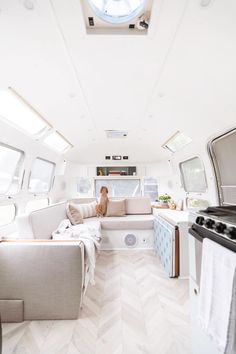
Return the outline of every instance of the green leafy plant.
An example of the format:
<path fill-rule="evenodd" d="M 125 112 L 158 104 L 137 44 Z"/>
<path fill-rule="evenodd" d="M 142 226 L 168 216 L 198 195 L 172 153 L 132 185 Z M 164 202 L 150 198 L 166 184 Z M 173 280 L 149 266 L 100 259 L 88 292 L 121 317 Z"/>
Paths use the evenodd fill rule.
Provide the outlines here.
<path fill-rule="evenodd" d="M 167 194 L 163 194 L 165 195 L 160 195 L 158 198 L 159 201 L 165 202 L 169 202 L 171 200 L 171 196 Z"/>

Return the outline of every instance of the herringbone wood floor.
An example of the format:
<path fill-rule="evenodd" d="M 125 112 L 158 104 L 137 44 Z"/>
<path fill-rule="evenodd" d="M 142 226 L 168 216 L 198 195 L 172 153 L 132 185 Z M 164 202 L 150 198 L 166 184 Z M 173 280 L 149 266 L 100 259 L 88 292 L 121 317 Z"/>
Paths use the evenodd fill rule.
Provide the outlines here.
<path fill-rule="evenodd" d="M 165 274 L 157 258 L 152 251 L 133 251 L 102 251 L 98 259 L 96 269 L 96 285 L 89 287 L 79 319 L 75 321 L 34 321 L 17 324 L 3 324 L 3 354 L 116 354 L 190 354 L 190 333 L 188 291 L 188 281 L 168 278 Z"/>

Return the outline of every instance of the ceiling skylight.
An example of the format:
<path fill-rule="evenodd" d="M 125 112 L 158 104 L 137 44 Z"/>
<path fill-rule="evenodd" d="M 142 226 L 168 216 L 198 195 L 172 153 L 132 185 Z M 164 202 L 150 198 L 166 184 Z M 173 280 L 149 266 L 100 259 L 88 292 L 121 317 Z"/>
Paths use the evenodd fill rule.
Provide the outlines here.
<path fill-rule="evenodd" d="M 161 146 L 164 148 L 172 152 L 173 153 L 181 149 L 192 141 L 193 140 L 189 137 L 178 131 L 165 143 Z"/>
<path fill-rule="evenodd" d="M 88 0 L 93 10 L 98 17 L 107 22 L 115 24 L 125 23 L 134 18 L 143 10 L 146 0 Z"/>
<path fill-rule="evenodd" d="M 43 141 L 47 146 L 60 153 L 63 153 L 69 150 L 72 146 L 62 135 L 55 131 L 46 137 Z"/>
<path fill-rule="evenodd" d="M 8 90 L 0 91 L 0 119 L 4 120 L 19 129 L 22 130 L 31 135 L 38 135 L 42 133 L 46 130 L 50 128 L 50 126 L 42 117 L 13 90 L 9 88 Z"/>

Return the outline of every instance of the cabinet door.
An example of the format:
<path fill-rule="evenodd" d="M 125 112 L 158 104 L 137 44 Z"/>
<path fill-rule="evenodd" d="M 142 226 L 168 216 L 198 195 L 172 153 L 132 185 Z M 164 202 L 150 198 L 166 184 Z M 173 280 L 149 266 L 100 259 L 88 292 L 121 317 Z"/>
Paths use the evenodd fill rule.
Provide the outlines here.
<path fill-rule="evenodd" d="M 175 268 L 174 270 L 175 264 L 175 228 L 170 224 L 160 218 L 156 218 L 154 224 L 154 245 L 155 251 L 159 256 L 162 264 L 165 270 L 170 277 L 176 276 L 175 275 Z"/>

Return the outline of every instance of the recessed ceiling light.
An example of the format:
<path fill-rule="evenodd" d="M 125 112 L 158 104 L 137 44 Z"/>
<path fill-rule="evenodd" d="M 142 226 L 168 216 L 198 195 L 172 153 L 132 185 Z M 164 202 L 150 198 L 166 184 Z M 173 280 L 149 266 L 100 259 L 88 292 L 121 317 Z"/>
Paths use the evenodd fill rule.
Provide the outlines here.
<path fill-rule="evenodd" d="M 70 99 L 71 98 L 75 98 L 76 97 L 76 93 L 72 92 L 70 93 L 69 94 Z"/>
<path fill-rule="evenodd" d="M 24 0 L 24 3 L 23 3 L 26 9 L 29 10 L 33 10 L 35 6 L 35 1 L 31 0 Z"/>
<path fill-rule="evenodd" d="M 201 0 L 200 3 L 200 4 L 202 7 L 206 7 L 209 6 L 212 1 L 213 0 Z"/>

